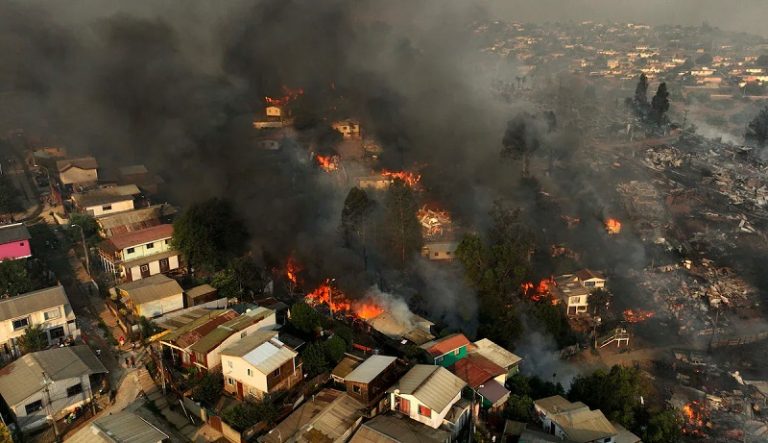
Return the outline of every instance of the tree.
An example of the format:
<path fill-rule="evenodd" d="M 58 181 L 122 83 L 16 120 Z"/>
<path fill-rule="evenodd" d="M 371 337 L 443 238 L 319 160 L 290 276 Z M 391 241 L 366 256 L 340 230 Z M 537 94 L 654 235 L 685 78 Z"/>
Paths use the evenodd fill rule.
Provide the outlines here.
<path fill-rule="evenodd" d="M 239 297 L 242 293 L 242 288 L 233 269 L 229 268 L 216 272 L 211 279 L 211 286 L 217 289 L 220 296 L 228 298 L 234 298 Z"/>
<path fill-rule="evenodd" d="M 193 205 L 174 222 L 173 246 L 183 254 L 190 266 L 209 272 L 214 272 L 235 257 L 240 256 L 245 249 L 248 236 L 244 223 L 236 213 L 228 200 L 213 198 Z"/>
<path fill-rule="evenodd" d="M 419 251 L 422 245 L 422 235 L 421 226 L 417 218 L 418 209 L 413 190 L 404 181 L 397 179 L 388 188 L 385 199 L 385 210 L 383 232 L 386 249 L 390 254 L 394 262 L 398 262 L 403 268 L 413 254 Z"/>
<path fill-rule="evenodd" d="M 8 260 L 4 261 L 0 261 L 0 295 L 12 297 L 33 290 L 32 281 L 26 267 L 26 260 Z"/>
<path fill-rule="evenodd" d="M 532 316 L 538 324 L 542 325 L 545 331 L 553 337 L 560 348 L 571 345 L 576 342 L 564 310 L 561 306 L 552 304 L 548 302 L 535 303 L 530 310 Z"/>
<path fill-rule="evenodd" d="M 768 55 L 764 54 L 758 57 L 756 61 L 756 65 L 762 67 L 768 67 Z"/>
<path fill-rule="evenodd" d="M 71 215 L 70 224 L 80 226 L 82 229 L 84 237 L 88 239 L 98 236 L 99 230 L 99 226 L 94 217 L 88 214 L 76 213 Z M 73 242 L 80 242 L 80 232 L 76 229 L 71 232 Z"/>
<path fill-rule="evenodd" d="M 629 429 L 637 429 L 639 424 L 637 415 L 640 407 L 640 396 L 646 394 L 639 369 L 630 367 L 626 367 L 615 365 L 607 372 L 603 370 L 599 370 L 589 375 L 577 377 L 573 382 L 568 393 L 568 398 L 572 401 L 581 401 L 594 409 L 600 409 L 609 420 L 618 422 Z"/>
<path fill-rule="evenodd" d="M 18 344 L 20 349 L 23 354 L 40 351 L 45 349 L 49 346 L 47 333 L 42 328 L 40 325 L 28 326 L 23 335 L 18 338 Z"/>
<path fill-rule="evenodd" d="M 634 96 L 634 103 L 637 110 L 643 112 L 645 111 L 648 105 L 647 93 L 649 85 L 647 76 L 643 73 L 641 73 L 636 88 Z"/>
<path fill-rule="evenodd" d="M 221 372 L 217 371 L 208 372 L 199 380 L 197 384 L 192 390 L 192 398 L 209 408 L 213 408 L 219 400 L 222 394 L 223 388 L 223 376 Z"/>
<path fill-rule="evenodd" d="M 665 82 L 662 82 L 658 88 L 655 96 L 653 97 L 651 105 L 653 118 L 659 126 L 662 124 L 665 114 L 669 109 L 670 105 L 669 98 L 669 93 Z"/>
<path fill-rule="evenodd" d="M 325 351 L 321 345 L 312 342 L 311 344 L 307 345 L 302 355 L 303 365 L 305 371 L 312 376 L 322 373 L 328 370 L 328 360 L 327 362 Z"/>
<path fill-rule="evenodd" d="M 345 200 L 341 215 L 341 225 L 346 245 L 350 246 L 360 243 L 365 249 L 366 237 L 366 222 L 375 205 L 374 201 L 370 199 L 365 191 L 357 187 L 353 187 L 349 192 Z"/>
<path fill-rule="evenodd" d="M 507 122 L 507 127 L 502 142 L 502 147 L 501 154 L 503 158 L 522 159 L 522 165 L 521 174 L 524 179 L 530 177 L 530 158 L 533 153 L 538 150 L 541 142 L 538 128 L 536 128 L 534 116 L 529 113 L 522 113 Z"/>
<path fill-rule="evenodd" d="M 308 334 L 310 333 L 314 334 L 322 325 L 322 318 L 319 313 L 307 304 L 302 302 L 293 304 L 290 310 L 290 324 L 298 330 Z"/>
<path fill-rule="evenodd" d="M 532 420 L 533 416 L 533 399 L 526 395 L 522 395 L 511 394 L 505 406 L 504 415 L 506 419 L 524 422 L 528 422 Z"/>
<path fill-rule="evenodd" d="M 0 443 L 13 443 L 13 440 L 11 432 L 5 424 L 5 423 L 0 422 Z"/>
<path fill-rule="evenodd" d="M 20 199 L 20 193 L 16 187 L 12 183 L 8 176 L 4 175 L 0 175 L 0 213 L 14 213 L 23 210 Z"/>
<path fill-rule="evenodd" d="M 760 111 L 748 125 L 746 135 L 746 139 L 756 144 L 760 147 L 764 147 L 768 141 L 768 105 Z"/>
<path fill-rule="evenodd" d="M 330 363 L 335 365 L 337 363 L 342 359 L 344 355 L 347 350 L 347 344 L 342 338 L 337 335 L 334 335 L 323 343 L 323 346 L 326 358 Z"/>
<path fill-rule="evenodd" d="M 681 437 L 681 432 L 682 424 L 680 419 L 676 412 L 672 410 L 666 410 L 652 414 L 645 429 L 642 433 L 642 441 L 648 443 L 675 443 L 679 441 Z"/>
<path fill-rule="evenodd" d="M 268 397 L 255 402 L 247 401 L 238 404 L 224 411 L 222 417 L 226 422 L 238 431 L 242 432 L 254 425 L 259 423 L 272 424 L 278 415 L 278 410 Z"/>
<path fill-rule="evenodd" d="M 231 263 L 231 268 L 238 283 L 241 290 L 246 288 L 259 293 L 263 291 L 264 287 L 263 269 L 251 255 L 248 255 L 236 258 Z"/>

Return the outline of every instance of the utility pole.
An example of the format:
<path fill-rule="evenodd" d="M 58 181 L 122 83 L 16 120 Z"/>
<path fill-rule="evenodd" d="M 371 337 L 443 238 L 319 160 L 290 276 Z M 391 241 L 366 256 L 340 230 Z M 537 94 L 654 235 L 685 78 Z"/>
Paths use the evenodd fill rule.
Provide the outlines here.
<path fill-rule="evenodd" d="M 46 411 L 51 417 L 52 419 L 55 436 L 57 442 L 61 440 L 59 431 L 54 413 L 51 407 L 51 400 L 49 386 L 52 382 L 48 377 L 44 370 L 42 374 L 43 379 L 44 391 L 46 395 L 46 406 L 45 404 Z"/>

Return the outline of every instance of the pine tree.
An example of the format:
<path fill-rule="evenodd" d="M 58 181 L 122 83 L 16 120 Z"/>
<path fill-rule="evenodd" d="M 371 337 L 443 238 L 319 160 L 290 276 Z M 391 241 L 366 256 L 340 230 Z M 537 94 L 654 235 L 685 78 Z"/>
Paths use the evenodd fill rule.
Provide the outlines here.
<path fill-rule="evenodd" d="M 768 141 L 768 105 L 758 113 L 758 114 L 748 125 L 746 136 L 746 139 L 755 143 L 760 147 L 764 147 Z"/>
<path fill-rule="evenodd" d="M 647 77 L 643 72 L 639 78 L 638 84 L 637 84 L 635 92 L 634 99 L 635 106 L 639 109 L 644 109 L 648 104 L 647 93 L 649 85 Z"/>
<path fill-rule="evenodd" d="M 652 107 L 653 117 L 657 124 L 660 126 L 664 119 L 666 112 L 670 109 L 669 93 L 665 82 L 662 82 L 658 87 L 656 95 L 653 97 L 651 105 Z"/>

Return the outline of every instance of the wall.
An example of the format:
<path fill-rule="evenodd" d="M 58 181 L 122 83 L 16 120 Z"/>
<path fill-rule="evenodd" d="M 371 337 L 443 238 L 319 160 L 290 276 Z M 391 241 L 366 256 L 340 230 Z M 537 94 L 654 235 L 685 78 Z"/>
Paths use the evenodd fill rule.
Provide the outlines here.
<path fill-rule="evenodd" d="M 237 357 L 221 355 L 222 367 L 222 372 L 224 379 L 225 391 L 236 394 L 236 382 L 239 381 L 244 385 L 244 396 L 247 392 L 249 387 L 253 387 L 262 392 L 268 392 L 267 378 L 266 375 L 259 372 L 241 358 Z M 252 369 L 252 375 L 248 377 L 247 372 L 248 368 Z M 233 384 L 227 383 L 231 377 Z"/>
<path fill-rule="evenodd" d="M 129 261 L 138 259 L 165 252 L 171 249 L 170 244 L 169 245 L 171 236 L 166 238 L 157 240 L 145 244 L 137 245 L 131 248 L 127 248 L 121 251 L 122 261 Z M 153 244 L 152 248 L 146 247 L 150 244 Z M 129 252 L 129 249 L 133 249 L 133 252 Z"/>
<path fill-rule="evenodd" d="M 276 316 L 273 312 L 273 314 L 254 324 L 240 331 L 236 332 L 226 339 L 218 346 L 209 352 L 206 357 L 206 361 L 201 363 L 207 363 L 207 367 L 209 370 L 221 365 L 221 351 L 222 351 L 242 338 L 256 331 L 263 330 L 271 330 L 275 329 L 276 323 Z"/>
<path fill-rule="evenodd" d="M 23 258 L 31 257 L 31 251 L 29 241 L 25 240 L 17 242 L 13 242 L 2 244 L 0 244 L 0 261 L 9 259 L 13 260 Z"/>
<path fill-rule="evenodd" d="M 455 362 L 464 358 L 467 356 L 467 346 L 463 346 L 458 349 L 458 353 L 455 351 L 450 352 L 434 359 L 434 364 L 440 365 L 447 368 L 455 364 Z"/>
<path fill-rule="evenodd" d="M 32 313 L 28 315 L 29 319 L 29 326 L 41 325 L 46 332 L 51 329 L 59 327 L 63 327 L 65 336 L 75 338 L 79 335 L 75 324 L 69 325 L 68 318 L 73 320 L 75 317 L 71 310 L 63 305 L 59 305 L 45 310 Z M 24 334 L 26 328 L 22 328 L 17 330 L 13 329 L 13 321 L 16 318 L 9 320 L 0 322 L 0 345 L 14 339 L 16 339 Z M 59 314 L 59 318 L 55 318 L 45 321 L 44 312 L 57 310 Z M 23 315 L 17 318 L 23 318 Z M 57 340 L 51 342 L 59 342 Z M 7 346 L 11 347 L 11 343 Z"/>
<path fill-rule="evenodd" d="M 53 382 L 49 387 L 52 413 L 58 418 L 78 406 L 82 405 L 88 401 L 91 396 L 91 388 L 88 375 Z M 12 407 L 19 423 L 22 428 L 29 429 L 36 427 L 45 418 L 47 413 L 45 406 L 47 402 L 47 397 L 42 389 L 13 407 Z M 44 406 L 41 410 L 34 412 L 29 415 L 26 414 L 25 406 L 38 400 L 42 400 Z M 82 383 L 82 392 L 71 397 L 67 397 L 67 388 L 77 384 Z"/>
<path fill-rule="evenodd" d="M 184 307 L 183 293 L 179 293 L 165 298 L 137 305 L 138 315 L 147 317 L 148 318 L 152 318 L 163 315 L 165 313 L 181 309 Z"/>
<path fill-rule="evenodd" d="M 140 266 L 133 266 L 125 272 L 127 272 L 125 276 L 129 281 L 134 281 L 142 279 L 141 273 Z M 160 273 L 160 267 L 159 260 L 148 263 L 150 275 L 155 275 Z M 178 255 L 176 255 L 168 258 L 169 270 L 174 270 L 179 268 L 179 259 Z"/>
<path fill-rule="evenodd" d="M 443 411 L 438 412 L 433 410 L 430 417 L 428 418 L 419 414 L 419 405 L 422 405 L 416 398 L 411 395 L 402 394 L 398 396 L 410 401 L 410 405 L 409 418 L 427 425 L 435 429 L 439 428 L 442 424 L 443 420 L 450 410 L 453 404 L 457 402 L 461 396 L 459 392 Z M 392 392 L 390 402 L 392 410 L 397 411 L 395 399 L 396 395 Z"/>
<path fill-rule="evenodd" d="M 134 202 L 132 197 L 128 197 L 128 200 L 116 202 L 104 205 L 98 205 L 86 207 L 85 211 L 92 215 L 97 217 L 103 215 L 110 214 L 118 212 L 130 210 L 134 209 Z M 105 205 L 111 207 L 110 209 L 104 209 Z"/>

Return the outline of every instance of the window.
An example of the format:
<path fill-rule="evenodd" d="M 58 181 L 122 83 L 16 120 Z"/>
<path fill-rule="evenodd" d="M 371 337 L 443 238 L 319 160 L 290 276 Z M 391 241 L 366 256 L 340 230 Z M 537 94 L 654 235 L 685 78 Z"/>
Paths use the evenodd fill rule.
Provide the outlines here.
<path fill-rule="evenodd" d="M 51 329 L 49 331 L 50 340 L 57 340 L 64 337 L 65 333 L 64 332 L 64 328 L 62 327 L 59 327 Z"/>
<path fill-rule="evenodd" d="M 67 397 L 71 397 L 82 393 L 83 392 L 82 385 L 78 384 L 67 388 Z"/>
<path fill-rule="evenodd" d="M 22 329 L 28 326 L 29 324 L 29 318 L 27 317 L 23 317 L 25 318 L 20 318 L 15 320 L 14 319 L 12 323 L 14 331 L 15 330 Z"/>
<path fill-rule="evenodd" d="M 232 378 L 227 378 L 227 381 L 229 385 L 234 385 L 234 382 Z"/>
<path fill-rule="evenodd" d="M 166 239 L 165 242 L 166 245 L 169 245 L 170 243 L 170 239 Z"/>
<path fill-rule="evenodd" d="M 107 211 L 112 210 L 112 205 L 103 205 L 102 208 L 103 211 Z"/>
<path fill-rule="evenodd" d="M 421 405 L 420 404 L 418 409 L 419 415 L 429 418 L 431 417 L 431 409 L 428 408 L 428 407 Z"/>
<path fill-rule="evenodd" d="M 153 249 L 154 247 L 154 243 L 150 243 L 146 244 L 146 249 Z"/>
<path fill-rule="evenodd" d="M 53 319 L 59 318 L 60 317 L 60 313 L 59 308 L 44 312 L 44 319 L 47 321 Z"/>
<path fill-rule="evenodd" d="M 135 248 L 128 248 L 126 251 L 127 254 L 133 254 L 135 252 Z"/>
<path fill-rule="evenodd" d="M 149 272 L 149 265 L 141 265 L 140 267 L 140 271 L 143 272 Z"/>
<path fill-rule="evenodd" d="M 571 304 L 579 304 L 581 301 L 581 297 L 572 297 L 571 300 Z"/>
<path fill-rule="evenodd" d="M 439 253 L 438 252 L 434 252 L 434 256 L 437 257 L 439 256 Z"/>
<path fill-rule="evenodd" d="M 43 409 L 43 405 L 42 400 L 39 400 L 32 403 L 25 405 L 25 410 L 27 415 L 31 414 L 42 409 Z"/>
<path fill-rule="evenodd" d="M 437 364 L 441 364 L 443 360 L 443 357 L 442 356 L 435 358 L 435 363 Z"/>
<path fill-rule="evenodd" d="M 595 286 L 595 282 L 593 282 L 587 281 L 589 282 L 585 282 L 584 285 L 586 287 L 593 287 Z"/>
<path fill-rule="evenodd" d="M 457 356 L 460 354 L 460 348 L 455 350 L 454 351 L 454 355 Z"/>
<path fill-rule="evenodd" d="M 247 370 L 247 375 L 249 376 L 253 376 L 253 373 L 251 369 L 249 367 Z"/>
<path fill-rule="evenodd" d="M 361 387 L 358 385 L 353 385 L 353 392 L 356 394 L 361 394 Z"/>
<path fill-rule="evenodd" d="M 280 375 L 280 368 L 277 368 L 276 370 L 272 372 L 271 376 L 276 377 Z"/>
<path fill-rule="evenodd" d="M 20 242 L 19 245 L 23 247 L 25 244 L 25 242 Z"/>

